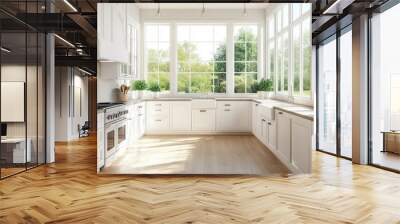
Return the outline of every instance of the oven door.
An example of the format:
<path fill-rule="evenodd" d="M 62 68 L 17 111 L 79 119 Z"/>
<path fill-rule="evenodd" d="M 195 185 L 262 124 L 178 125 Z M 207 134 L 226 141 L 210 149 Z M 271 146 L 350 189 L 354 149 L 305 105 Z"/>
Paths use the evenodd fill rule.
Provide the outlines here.
<path fill-rule="evenodd" d="M 105 129 L 105 157 L 108 158 L 113 154 L 114 154 L 118 147 L 117 135 L 117 131 L 114 124 L 109 124 L 111 125 L 107 125 Z"/>
<path fill-rule="evenodd" d="M 127 131 L 127 124 L 128 124 L 127 120 L 123 120 L 125 121 L 120 122 L 116 125 L 116 129 L 117 139 L 118 150 L 121 149 L 123 149 L 127 147 L 127 136 L 128 138 Z"/>

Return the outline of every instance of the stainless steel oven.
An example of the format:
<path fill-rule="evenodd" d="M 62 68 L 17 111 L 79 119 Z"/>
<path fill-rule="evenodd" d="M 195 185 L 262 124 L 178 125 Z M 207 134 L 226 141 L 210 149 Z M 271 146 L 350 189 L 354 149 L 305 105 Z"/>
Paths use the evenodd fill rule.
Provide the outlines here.
<path fill-rule="evenodd" d="M 128 111 L 126 105 L 121 105 L 116 107 L 108 108 L 105 111 L 105 152 L 106 166 L 107 164 L 107 159 L 109 159 L 116 153 L 123 148 L 127 147 L 127 117 Z"/>

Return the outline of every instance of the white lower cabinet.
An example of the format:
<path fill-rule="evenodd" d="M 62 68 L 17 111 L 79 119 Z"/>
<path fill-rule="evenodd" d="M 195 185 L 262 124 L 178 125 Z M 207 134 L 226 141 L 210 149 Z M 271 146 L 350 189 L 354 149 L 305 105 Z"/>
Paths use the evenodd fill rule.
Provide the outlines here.
<path fill-rule="evenodd" d="M 254 102 L 252 104 L 252 133 L 259 139 L 261 139 L 261 135 L 260 110 L 260 103 Z"/>
<path fill-rule="evenodd" d="M 217 101 L 216 120 L 216 131 L 241 132 L 246 132 L 250 131 L 249 102 L 243 101 Z"/>
<path fill-rule="evenodd" d="M 191 129 L 191 103 L 189 100 L 188 102 L 184 101 L 182 102 L 178 101 L 176 102 L 171 102 L 170 107 L 171 126 L 171 130 L 176 131 L 190 131 Z"/>
<path fill-rule="evenodd" d="M 170 103 L 165 101 L 150 101 L 152 102 L 147 102 L 146 119 L 146 127 L 148 132 L 160 132 L 169 130 L 170 126 Z"/>
<path fill-rule="evenodd" d="M 291 168 L 297 172 L 306 173 L 311 173 L 312 144 L 313 122 L 303 118 L 283 111 L 277 110 L 275 115 L 276 119 L 276 140 L 277 138 L 276 150 L 280 158 L 284 160 L 283 162 L 287 164 Z"/>
<path fill-rule="evenodd" d="M 284 159 L 286 163 L 290 163 L 291 161 L 291 140 L 290 142 L 291 136 L 291 118 L 289 114 L 281 111 L 277 111 L 276 113 L 277 131 L 277 151 Z"/>
<path fill-rule="evenodd" d="M 215 126 L 216 120 L 216 113 L 215 109 L 193 109 L 192 112 L 192 130 L 195 131 L 214 131 L 216 130 Z"/>
<path fill-rule="evenodd" d="M 311 121 L 298 117 L 292 117 L 291 132 L 292 154 L 292 162 L 295 167 L 306 173 L 311 173 L 312 145 L 313 124 Z"/>
<path fill-rule="evenodd" d="M 143 101 L 142 103 L 136 104 L 135 103 L 134 110 L 134 118 L 133 116 L 134 122 L 134 129 L 133 133 L 134 137 L 134 140 L 136 140 L 140 138 L 144 135 L 145 131 L 146 124 L 145 113 L 146 109 L 146 105 Z"/>
<path fill-rule="evenodd" d="M 267 123 L 267 129 L 266 133 L 267 137 L 267 147 L 272 150 L 276 150 L 276 122 L 272 120 L 268 120 Z"/>
<path fill-rule="evenodd" d="M 105 164 L 105 150 L 104 139 L 105 135 L 104 130 L 104 113 L 98 113 L 97 116 L 98 125 L 97 132 L 97 171 L 99 171 Z"/>

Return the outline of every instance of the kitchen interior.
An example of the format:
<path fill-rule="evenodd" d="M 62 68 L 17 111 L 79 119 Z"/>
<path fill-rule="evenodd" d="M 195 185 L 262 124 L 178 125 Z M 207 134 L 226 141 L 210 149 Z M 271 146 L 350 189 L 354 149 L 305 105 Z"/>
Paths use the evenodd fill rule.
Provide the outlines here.
<path fill-rule="evenodd" d="M 97 9 L 97 169 L 99 174 L 221 174 L 282 175 L 312 172 L 312 152 L 315 148 L 314 107 L 314 74 L 310 63 L 315 59 L 311 52 L 311 3 L 287 4 L 255 3 L 98 3 Z"/>

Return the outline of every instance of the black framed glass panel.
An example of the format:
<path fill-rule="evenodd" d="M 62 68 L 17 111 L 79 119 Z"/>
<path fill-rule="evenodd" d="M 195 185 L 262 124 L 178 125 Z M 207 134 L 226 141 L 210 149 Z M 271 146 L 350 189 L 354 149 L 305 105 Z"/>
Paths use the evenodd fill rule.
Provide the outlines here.
<path fill-rule="evenodd" d="M 399 45 L 400 34 L 397 29 L 400 18 L 400 3 L 391 8 L 378 14 L 373 15 L 371 19 L 371 63 L 370 86 L 370 109 L 369 113 L 370 125 L 370 163 L 375 165 L 393 170 L 400 171 L 400 102 L 399 98 L 400 94 L 400 65 L 399 61 L 400 43 Z"/>

